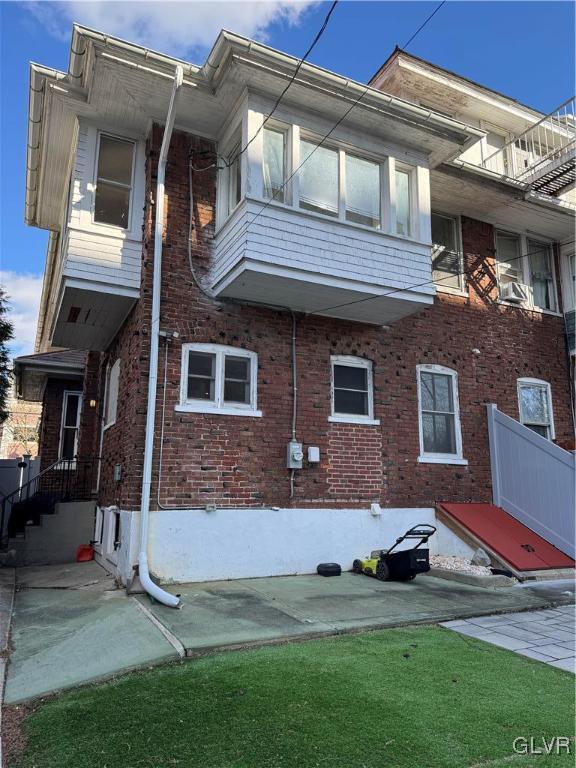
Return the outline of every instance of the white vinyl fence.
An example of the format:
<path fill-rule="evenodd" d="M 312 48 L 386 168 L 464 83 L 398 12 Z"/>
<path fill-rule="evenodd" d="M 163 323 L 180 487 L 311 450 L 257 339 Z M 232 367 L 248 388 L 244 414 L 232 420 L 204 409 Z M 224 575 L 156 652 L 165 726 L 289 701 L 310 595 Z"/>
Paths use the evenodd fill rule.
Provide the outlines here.
<path fill-rule="evenodd" d="M 576 557 L 575 535 L 576 503 L 576 454 L 565 450 L 499 411 L 495 405 L 488 404 L 488 420 L 493 491 L 493 502 L 569 556 Z"/>

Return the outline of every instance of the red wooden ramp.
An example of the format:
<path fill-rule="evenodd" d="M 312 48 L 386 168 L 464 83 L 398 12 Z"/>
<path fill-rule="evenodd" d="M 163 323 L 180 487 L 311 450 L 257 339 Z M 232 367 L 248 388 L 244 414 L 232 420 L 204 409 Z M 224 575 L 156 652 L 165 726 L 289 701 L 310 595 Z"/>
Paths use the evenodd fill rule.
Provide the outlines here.
<path fill-rule="evenodd" d="M 527 571 L 566 568 L 575 568 L 576 562 L 499 507 L 485 503 L 442 503 L 438 507 L 447 514 L 511 566 L 518 571 Z"/>

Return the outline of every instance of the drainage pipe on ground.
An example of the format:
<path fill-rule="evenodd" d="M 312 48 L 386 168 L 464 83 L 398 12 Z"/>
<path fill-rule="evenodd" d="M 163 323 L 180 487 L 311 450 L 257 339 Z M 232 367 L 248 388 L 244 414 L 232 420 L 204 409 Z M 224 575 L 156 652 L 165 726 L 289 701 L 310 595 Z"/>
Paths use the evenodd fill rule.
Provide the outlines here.
<path fill-rule="evenodd" d="M 180 602 L 178 598 L 162 589 L 150 579 L 148 560 L 148 548 L 151 486 L 158 370 L 162 260 L 162 238 L 164 219 L 165 178 L 167 159 L 175 118 L 177 97 L 183 81 L 183 68 L 177 65 L 175 73 L 172 92 L 166 120 L 157 171 L 153 275 L 149 375 L 143 473 L 141 505 L 139 564 L 139 577 L 143 588 L 153 598 L 170 607 L 178 607 Z"/>

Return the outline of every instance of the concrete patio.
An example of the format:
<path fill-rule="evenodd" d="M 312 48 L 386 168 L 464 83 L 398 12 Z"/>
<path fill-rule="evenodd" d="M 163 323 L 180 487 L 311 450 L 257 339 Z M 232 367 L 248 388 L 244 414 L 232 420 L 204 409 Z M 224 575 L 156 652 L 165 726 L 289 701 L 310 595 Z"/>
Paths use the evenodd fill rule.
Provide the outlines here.
<path fill-rule="evenodd" d="M 562 596 L 539 595 L 525 589 L 486 589 L 424 575 L 408 583 L 382 582 L 348 573 L 334 579 L 310 575 L 187 584 L 169 588 L 181 597 L 182 605 L 179 611 L 151 602 L 146 595 L 128 596 L 98 564 L 92 563 L 19 569 L 16 574 L 17 588 L 11 629 L 12 651 L 7 672 L 5 702 L 9 704 L 36 698 L 59 690 L 118 675 L 129 670 L 172 661 L 214 650 L 416 623 L 435 623 L 506 612 L 536 610 L 567 600 Z"/>

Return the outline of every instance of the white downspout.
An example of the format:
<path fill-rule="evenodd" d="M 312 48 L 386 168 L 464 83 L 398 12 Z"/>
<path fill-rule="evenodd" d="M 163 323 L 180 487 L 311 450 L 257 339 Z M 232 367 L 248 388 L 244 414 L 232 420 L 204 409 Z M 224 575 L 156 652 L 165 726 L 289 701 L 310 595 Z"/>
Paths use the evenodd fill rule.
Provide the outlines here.
<path fill-rule="evenodd" d="M 139 576 L 142 587 L 152 597 L 170 607 L 178 607 L 180 599 L 162 589 L 150 579 L 147 554 L 148 546 L 153 449 L 154 441 L 156 397 L 157 391 L 162 262 L 162 243 L 164 215 L 165 176 L 168 152 L 172 134 L 175 116 L 175 110 L 178 93 L 183 81 L 183 67 L 178 65 L 175 72 L 172 92 L 165 125 L 157 172 L 153 275 L 149 375 L 142 486 L 139 562 Z"/>

